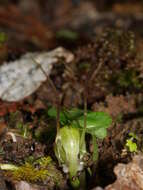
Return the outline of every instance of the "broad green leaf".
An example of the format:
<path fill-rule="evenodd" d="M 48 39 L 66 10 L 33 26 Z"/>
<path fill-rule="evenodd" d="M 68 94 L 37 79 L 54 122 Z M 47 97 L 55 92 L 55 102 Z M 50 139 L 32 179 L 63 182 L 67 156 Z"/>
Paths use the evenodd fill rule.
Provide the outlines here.
<path fill-rule="evenodd" d="M 87 127 L 87 132 L 92 131 L 98 130 L 102 128 L 106 128 L 105 129 L 109 127 L 111 125 L 112 121 L 111 117 L 106 113 L 102 112 L 88 112 L 87 115 L 87 124 L 86 129 Z M 81 116 L 79 119 L 79 123 L 82 128 L 84 125 L 84 116 Z"/>

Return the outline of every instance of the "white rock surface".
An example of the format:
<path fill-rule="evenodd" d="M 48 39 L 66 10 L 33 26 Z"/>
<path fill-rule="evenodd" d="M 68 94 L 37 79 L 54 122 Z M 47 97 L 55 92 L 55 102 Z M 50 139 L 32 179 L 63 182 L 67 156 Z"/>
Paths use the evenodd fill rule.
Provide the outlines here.
<path fill-rule="evenodd" d="M 45 74 L 49 75 L 51 70 L 54 63 L 58 63 L 59 59 L 60 58 L 64 58 L 66 63 L 67 63 L 71 62 L 74 58 L 73 54 L 61 47 L 59 47 L 49 52 L 35 53 L 28 53 L 21 57 L 20 59 L 13 62 L 4 63 L 0 68 L 0 98 L 3 100 L 11 102 L 14 101 L 18 101 L 23 99 L 31 94 L 36 91 L 39 87 L 47 78 Z"/>

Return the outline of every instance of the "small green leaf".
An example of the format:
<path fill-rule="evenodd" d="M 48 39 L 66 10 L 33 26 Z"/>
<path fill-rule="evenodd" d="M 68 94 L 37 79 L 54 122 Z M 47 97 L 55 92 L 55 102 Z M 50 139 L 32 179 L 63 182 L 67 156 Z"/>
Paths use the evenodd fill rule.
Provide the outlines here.
<path fill-rule="evenodd" d="M 94 135 L 98 138 L 100 139 L 104 139 L 107 135 L 107 130 L 105 128 L 101 128 L 99 129 L 94 131 Z"/>
<path fill-rule="evenodd" d="M 52 107 L 48 110 L 48 114 L 51 118 L 55 118 L 55 120 L 57 116 L 57 112 L 56 108 Z M 67 120 L 65 115 L 61 110 L 60 115 L 60 122 L 61 124 L 65 124 Z"/>
<path fill-rule="evenodd" d="M 128 139 L 127 141 L 126 139 L 126 146 L 128 147 L 130 152 L 137 152 L 137 144 L 132 141 L 132 139 Z"/>
<path fill-rule="evenodd" d="M 60 122 L 62 125 L 66 125 L 71 123 L 72 121 L 77 119 L 78 118 L 83 114 L 83 110 L 77 109 L 78 108 L 74 108 L 70 110 L 68 110 L 64 109 L 60 111 Z M 48 110 L 48 115 L 51 117 L 56 118 L 57 114 L 57 112 L 56 108 L 53 107 Z"/>
<path fill-rule="evenodd" d="M 138 137 L 135 133 L 131 132 L 130 131 L 129 136 L 132 137 L 134 139 L 138 140 L 139 138 Z"/>
<path fill-rule="evenodd" d="M 56 118 L 57 114 L 57 112 L 56 108 L 52 107 L 48 109 L 48 115 L 51 117 Z"/>
<path fill-rule="evenodd" d="M 71 110 L 66 111 L 66 113 L 67 117 L 71 120 L 75 120 L 81 116 L 83 115 L 84 111 L 80 109 L 76 108 L 72 108 Z"/>

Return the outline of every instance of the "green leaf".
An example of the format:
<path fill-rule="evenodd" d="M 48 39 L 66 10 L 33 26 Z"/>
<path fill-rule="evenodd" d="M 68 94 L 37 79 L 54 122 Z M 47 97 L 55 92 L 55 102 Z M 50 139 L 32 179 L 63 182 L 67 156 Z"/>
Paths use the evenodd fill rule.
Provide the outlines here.
<path fill-rule="evenodd" d="M 134 139 L 138 140 L 139 138 L 138 137 L 135 133 L 131 132 L 130 131 L 129 136 L 132 137 Z"/>
<path fill-rule="evenodd" d="M 67 112 L 65 109 L 64 113 L 66 114 L 67 118 L 71 120 L 75 120 L 79 118 L 79 117 L 83 115 L 84 111 L 80 109 L 76 108 L 72 108 L 71 110 L 67 110 Z"/>
<path fill-rule="evenodd" d="M 57 114 L 57 111 L 55 107 L 52 107 L 48 109 L 48 115 L 51 117 L 56 118 Z"/>
<path fill-rule="evenodd" d="M 51 117 L 56 119 L 57 115 L 57 112 L 56 108 L 52 107 L 49 109 L 48 110 L 48 115 Z M 61 124 L 65 124 L 67 119 L 66 118 L 65 114 L 61 111 L 60 114 L 60 120 Z"/>
<path fill-rule="evenodd" d="M 68 110 L 64 109 L 60 111 L 60 123 L 63 125 L 69 124 L 74 120 L 75 120 L 80 117 L 83 113 L 83 110 L 77 109 L 78 108 L 74 108 L 70 110 Z M 53 107 L 48 110 L 48 115 L 51 117 L 56 118 L 57 114 L 57 112 L 56 108 Z"/>
<path fill-rule="evenodd" d="M 94 135 L 100 139 L 104 139 L 107 135 L 107 130 L 104 128 L 102 128 L 94 131 Z"/>
<path fill-rule="evenodd" d="M 90 135 L 95 135 L 99 138 L 103 138 L 107 135 L 106 128 L 107 128 L 111 125 L 112 121 L 111 117 L 107 114 L 103 112 L 90 112 L 88 113 L 87 114 L 87 121 L 86 132 L 92 134 Z M 84 116 L 81 116 L 79 119 L 79 123 L 82 128 L 84 127 Z"/>
<path fill-rule="evenodd" d="M 130 152 L 137 152 L 137 144 L 132 141 L 132 139 L 128 139 L 127 141 L 126 139 L 126 146 L 128 147 Z"/>

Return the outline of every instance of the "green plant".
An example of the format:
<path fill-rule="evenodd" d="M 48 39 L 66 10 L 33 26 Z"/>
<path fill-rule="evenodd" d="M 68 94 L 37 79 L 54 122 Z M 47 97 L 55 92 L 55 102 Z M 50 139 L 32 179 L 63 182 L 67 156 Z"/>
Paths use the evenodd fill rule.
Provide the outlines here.
<path fill-rule="evenodd" d="M 107 129 L 110 125 L 112 121 L 111 117 L 107 114 L 103 112 L 92 112 L 87 110 L 87 102 L 89 86 L 92 84 L 102 66 L 105 61 L 100 61 L 97 67 L 95 69 L 95 64 L 92 64 L 91 68 L 87 72 L 85 79 L 80 83 L 83 87 L 83 95 L 84 99 L 83 101 L 84 105 L 84 109 L 82 110 L 76 108 L 68 110 L 64 109 L 61 109 L 61 102 L 62 102 L 60 94 L 56 88 L 55 84 L 53 82 L 50 78 L 44 71 L 41 66 L 39 66 L 46 77 L 55 95 L 53 102 L 56 108 L 52 108 L 48 110 L 48 115 L 56 120 L 56 125 L 57 133 L 55 141 L 55 148 L 54 146 L 55 154 L 60 164 L 63 168 L 63 171 L 68 172 L 71 185 L 75 188 L 79 188 L 80 182 L 83 184 L 83 190 L 85 187 L 85 172 L 82 172 L 82 176 L 78 177 L 78 171 L 83 170 L 86 166 L 86 162 L 84 158 L 87 153 L 86 149 L 87 143 L 85 138 L 86 134 L 90 134 L 93 144 L 94 148 L 92 157 L 94 162 L 98 160 L 98 147 L 96 142 L 97 138 L 103 139 L 107 134 Z M 74 80 L 77 80 L 76 76 L 73 75 Z"/>
<path fill-rule="evenodd" d="M 126 139 L 126 144 L 125 145 L 131 153 L 134 153 L 138 151 L 137 143 L 133 141 L 137 141 L 138 140 L 138 136 L 137 138 L 136 134 L 132 133 L 129 133 L 129 137 L 130 138 Z"/>
<path fill-rule="evenodd" d="M 77 172 L 83 170 L 86 164 L 84 161 L 84 156 L 87 154 L 86 145 L 87 144 L 83 135 L 85 131 L 85 134 L 90 134 L 91 136 L 94 149 L 92 158 L 94 162 L 97 161 L 98 157 L 98 148 L 97 141 L 96 143 L 97 138 L 102 139 L 107 136 L 107 129 L 111 124 L 112 120 L 110 116 L 107 114 L 103 112 L 95 112 L 87 111 L 86 122 L 86 128 L 84 128 L 84 114 L 83 116 L 84 111 L 79 109 L 72 109 L 67 111 L 65 109 L 60 112 L 60 116 L 59 120 L 62 127 L 58 131 L 55 143 L 55 154 L 58 160 L 60 165 L 62 165 L 63 169 L 64 172 L 69 173 L 69 175 L 71 182 L 74 187 L 78 187 L 79 185 L 79 181 L 77 177 Z M 56 109 L 52 107 L 48 111 L 48 115 L 51 117 L 56 118 Z"/>

